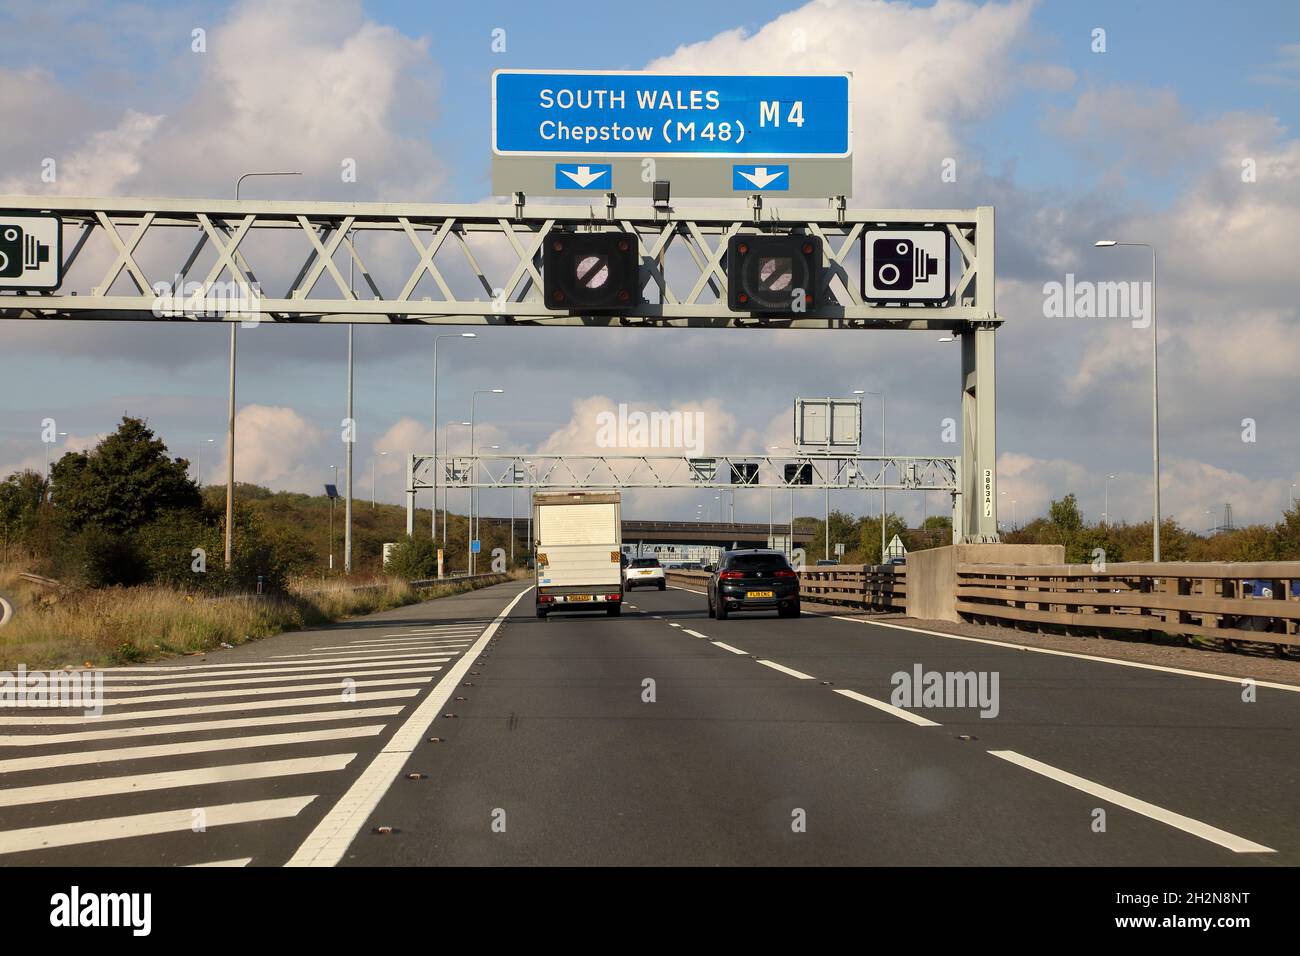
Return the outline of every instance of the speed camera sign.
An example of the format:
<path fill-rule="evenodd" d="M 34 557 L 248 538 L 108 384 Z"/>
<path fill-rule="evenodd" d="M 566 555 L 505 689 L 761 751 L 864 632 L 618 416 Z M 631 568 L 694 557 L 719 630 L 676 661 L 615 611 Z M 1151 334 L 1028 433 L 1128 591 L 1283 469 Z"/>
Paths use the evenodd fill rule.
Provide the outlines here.
<path fill-rule="evenodd" d="M 62 260 L 61 237 L 61 220 L 55 215 L 11 215 L 0 211 L 0 288 L 15 289 L 53 290 L 59 287 Z"/>
<path fill-rule="evenodd" d="M 869 304 L 896 303 L 941 303 L 949 298 L 948 233 L 942 226 L 910 229 L 879 229 L 865 231 L 862 261 L 862 296 Z"/>

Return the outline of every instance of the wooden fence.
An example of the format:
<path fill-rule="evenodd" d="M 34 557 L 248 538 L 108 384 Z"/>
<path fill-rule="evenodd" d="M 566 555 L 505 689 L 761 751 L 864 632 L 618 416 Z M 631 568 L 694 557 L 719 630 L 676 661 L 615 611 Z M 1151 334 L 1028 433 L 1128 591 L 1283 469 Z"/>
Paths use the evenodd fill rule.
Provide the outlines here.
<path fill-rule="evenodd" d="M 1231 647 L 1240 641 L 1273 644 L 1280 654 L 1286 646 L 1300 646 L 1300 562 L 1220 563 L 1136 562 L 1107 565 L 1102 572 L 1085 565 L 1021 566 L 965 564 L 957 565 L 956 610 L 966 619 L 986 624 L 1054 626 L 1071 631 L 1157 631 L 1172 635 L 1218 639 Z"/>

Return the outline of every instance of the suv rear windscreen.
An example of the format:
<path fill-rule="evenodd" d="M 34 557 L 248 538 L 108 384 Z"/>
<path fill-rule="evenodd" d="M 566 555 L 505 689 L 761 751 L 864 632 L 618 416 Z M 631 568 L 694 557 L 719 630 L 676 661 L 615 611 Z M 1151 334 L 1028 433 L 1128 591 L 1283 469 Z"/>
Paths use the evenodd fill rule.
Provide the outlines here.
<path fill-rule="evenodd" d="M 783 555 L 755 554 L 753 555 L 736 555 L 727 560 L 725 567 L 730 570 L 753 571 L 774 571 L 783 569 L 789 566 Z"/>
<path fill-rule="evenodd" d="M 633 559 L 630 566 L 634 568 L 655 568 L 660 567 L 660 563 L 658 559 Z"/>

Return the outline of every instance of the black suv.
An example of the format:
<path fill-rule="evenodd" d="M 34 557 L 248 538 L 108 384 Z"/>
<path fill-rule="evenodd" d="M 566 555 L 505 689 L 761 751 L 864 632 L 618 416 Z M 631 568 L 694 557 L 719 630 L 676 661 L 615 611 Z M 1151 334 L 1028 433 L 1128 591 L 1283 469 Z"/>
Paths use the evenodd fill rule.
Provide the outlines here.
<path fill-rule="evenodd" d="M 725 620 L 731 611 L 777 610 L 780 617 L 800 617 L 800 582 L 797 574 L 790 566 L 784 554 L 780 551 L 754 549 L 724 552 L 716 570 L 710 577 L 707 588 L 709 617 Z"/>

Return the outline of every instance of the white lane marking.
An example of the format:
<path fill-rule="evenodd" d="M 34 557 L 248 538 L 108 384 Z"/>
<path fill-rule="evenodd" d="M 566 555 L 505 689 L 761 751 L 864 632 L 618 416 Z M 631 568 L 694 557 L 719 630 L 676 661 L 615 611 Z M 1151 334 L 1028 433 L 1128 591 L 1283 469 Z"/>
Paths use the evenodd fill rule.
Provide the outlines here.
<path fill-rule="evenodd" d="M 472 643 L 471 641 L 431 641 L 421 640 L 408 640 L 352 646 L 342 649 L 345 652 L 350 653 L 354 651 L 399 651 L 423 650 L 430 652 L 457 652 Z M 336 647 L 333 652 L 339 652 Z"/>
<path fill-rule="evenodd" d="M 373 650 L 336 650 L 324 654 L 344 654 L 348 656 L 335 657 L 321 656 L 322 652 L 307 652 L 288 655 L 281 655 L 274 659 L 276 663 L 284 664 L 289 662 L 310 663 L 314 659 L 323 662 L 339 662 L 372 663 L 376 660 L 387 660 L 400 661 L 404 659 L 422 657 L 436 652 L 430 649 L 412 649 L 408 652 L 396 653 L 390 650 L 381 649 Z"/>
<path fill-rule="evenodd" d="M 105 707 L 117 707 L 141 704 L 150 704 L 170 701 L 201 700 L 236 697 L 304 693 L 327 690 L 331 688 L 341 688 L 344 681 L 350 681 L 350 677 L 342 675 L 325 683 L 298 684 L 289 686 L 255 687 L 243 687 L 234 689 L 176 693 L 155 694 L 117 699 L 105 699 Z M 431 682 L 434 675 L 426 673 L 420 676 L 353 681 L 351 687 L 378 687 Z"/>
<path fill-rule="evenodd" d="M 291 866 L 333 866 L 337 864 L 406 763 L 418 742 L 456 689 L 458 683 L 513 609 L 533 589 L 530 585 L 514 597 L 488 626 L 470 651 L 463 655 L 406 720 L 383 749 L 307 838 L 286 865 Z"/>
<path fill-rule="evenodd" d="M 663 620 L 663 617 L 660 615 L 651 615 L 652 619 L 655 620 Z"/>
<path fill-rule="evenodd" d="M 337 771 L 344 769 L 356 756 L 355 752 L 312 757 L 250 763 L 75 781 L 52 784 L 0 789 L 0 808 L 122 794 L 171 789 Z"/>
<path fill-rule="evenodd" d="M 192 864 L 186 865 L 191 868 L 214 867 L 229 867 L 240 868 L 245 867 L 252 861 L 251 857 L 240 858 Z"/>
<path fill-rule="evenodd" d="M 1093 796 L 1216 844 L 1237 853 L 1272 853 L 1277 851 L 1270 848 L 1201 822 L 1123 793 L 1013 751 L 987 751 L 992 755 Z"/>
<path fill-rule="evenodd" d="M 89 820 L 0 832 L 0 854 L 4 854 L 167 833 L 191 831 L 194 820 L 193 808 L 184 808 L 146 814 Z M 316 794 L 271 800 L 228 804 L 203 808 L 205 828 L 294 817 L 315 799 Z"/>
<path fill-rule="evenodd" d="M 182 742 L 170 742 L 163 744 L 123 748 L 57 753 L 0 760 L 0 772 L 14 772 L 72 766 L 94 765 L 119 761 L 172 756 L 178 754 L 210 753 L 261 747 L 279 746 L 377 736 L 382 732 L 385 725 L 380 724 L 355 727 Z"/>
<path fill-rule="evenodd" d="M 667 586 L 672 589 L 679 590 L 701 595 L 707 595 L 706 591 L 697 590 L 674 585 Z"/>
<path fill-rule="evenodd" d="M 410 628 L 394 634 L 386 634 L 381 637 L 406 636 L 458 636 L 466 634 L 475 634 L 481 632 L 483 625 L 463 625 L 432 628 Z"/>
<path fill-rule="evenodd" d="M 342 703 L 340 695 L 336 693 L 316 697 L 288 698 L 265 701 L 245 701 L 222 704 L 137 711 L 129 710 L 104 714 L 98 717 L 80 716 L 0 716 L 0 725 L 46 726 L 100 724 L 109 722 L 178 717 L 223 712 L 280 709 Z M 419 688 L 410 689 L 359 693 L 352 702 L 357 703 L 413 697 L 421 693 Z"/>
<path fill-rule="evenodd" d="M 398 643 L 470 643 L 477 637 L 477 633 L 464 635 L 440 635 L 418 636 L 396 635 L 389 637 L 359 639 L 349 642 L 345 647 L 350 648 L 378 644 L 384 645 Z"/>
<path fill-rule="evenodd" d="M 114 674 L 105 676 L 106 682 L 127 683 L 174 680 L 179 678 L 194 682 L 197 686 L 205 678 L 239 675 L 279 675 L 269 679 L 280 680 L 293 679 L 309 676 L 298 672 L 352 671 L 356 666 L 370 666 L 353 663 L 323 665 L 311 662 L 303 662 L 267 670 L 259 669 L 245 670 L 192 672 L 169 674 Z M 383 662 L 371 662 L 376 666 L 413 666 L 433 662 L 433 658 L 426 656 L 418 659 L 404 659 L 388 665 Z"/>
<path fill-rule="evenodd" d="M 748 652 L 735 647 L 720 641 L 711 641 L 714 645 L 723 649 L 739 655 L 747 655 Z"/>
<path fill-rule="evenodd" d="M 758 663 L 799 679 L 804 680 L 811 680 L 816 679 L 812 676 L 798 671 L 769 660 L 759 660 Z"/>
<path fill-rule="evenodd" d="M 942 726 L 941 724 L 890 704 L 847 689 L 834 689 L 836 693 L 878 709 L 919 726 Z"/>
<path fill-rule="evenodd" d="M 1086 661 L 1099 662 L 1192 677 L 1224 681 L 1239 685 L 1248 678 L 1231 676 L 1124 660 L 1047 648 L 1042 648 L 985 638 L 979 638 L 936 631 L 923 628 L 892 623 L 865 620 L 837 615 L 822 615 L 817 612 L 804 612 L 848 622 L 902 630 L 955 640 L 978 643 L 1056 656 L 1068 657 Z M 1294 692 L 1300 692 L 1300 686 L 1266 681 L 1249 678 L 1255 686 Z"/>
<path fill-rule="evenodd" d="M 696 631 L 689 629 L 683 628 L 684 632 L 697 638 L 705 639 L 709 639 L 708 636 Z"/>
<path fill-rule="evenodd" d="M 169 671 L 178 672 L 183 671 L 210 670 L 241 667 L 276 667 L 285 668 L 290 666 L 291 662 L 285 658 L 289 655 L 283 655 L 274 659 L 263 661 L 252 661 L 240 663 L 225 663 L 163 667 L 144 667 L 124 669 L 118 669 L 114 673 L 129 673 L 135 671 Z M 300 665 L 310 665 L 336 663 L 349 663 L 359 661 L 365 662 L 365 657 L 348 656 L 329 659 L 319 659 L 308 662 L 296 662 Z M 423 655 L 416 653 L 392 656 L 396 657 L 417 657 Z"/>
<path fill-rule="evenodd" d="M 20 734 L 0 736 L 0 746 L 34 746 L 54 744 L 65 744 L 101 740 L 132 739 L 136 737 L 179 734 L 264 726 L 387 717 L 400 713 L 403 706 L 394 706 L 362 708 L 259 717 L 212 720 L 133 727 L 119 727 L 96 731 L 44 734 Z"/>
<path fill-rule="evenodd" d="M 106 689 L 105 694 L 129 693 L 139 691 L 167 690 L 202 687 L 241 686 L 299 680 L 325 680 L 338 681 L 348 678 L 430 673 L 431 667 L 400 667 L 390 668 L 385 665 L 378 665 L 383 669 L 349 670 L 343 673 L 315 673 L 265 676 L 216 680 L 183 681 L 163 684 L 117 685 Z"/>
<path fill-rule="evenodd" d="M 672 627 L 676 628 L 680 628 L 683 626 L 681 625 L 673 622 L 669 622 L 669 626 Z"/>

